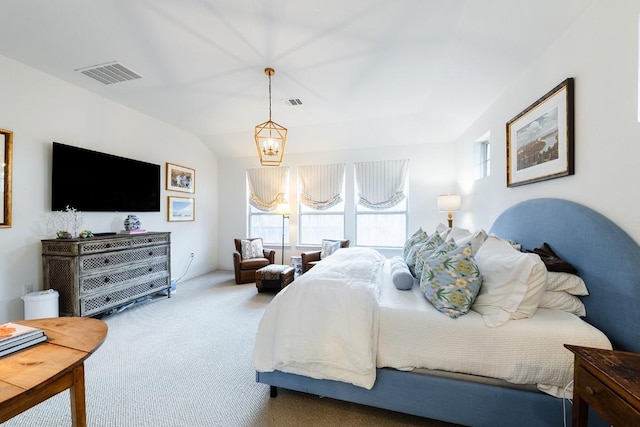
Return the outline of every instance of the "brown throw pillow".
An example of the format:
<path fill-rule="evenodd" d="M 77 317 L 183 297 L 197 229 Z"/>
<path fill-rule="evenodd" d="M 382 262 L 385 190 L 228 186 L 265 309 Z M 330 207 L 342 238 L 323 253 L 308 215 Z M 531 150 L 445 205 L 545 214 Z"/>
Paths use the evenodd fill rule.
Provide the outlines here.
<path fill-rule="evenodd" d="M 539 255 L 541 259 L 545 265 L 548 271 L 569 273 L 573 274 L 577 274 L 577 271 L 572 265 L 558 257 L 548 244 L 544 242 L 541 248 L 536 248 L 532 250 L 526 250 L 529 252 Z"/>

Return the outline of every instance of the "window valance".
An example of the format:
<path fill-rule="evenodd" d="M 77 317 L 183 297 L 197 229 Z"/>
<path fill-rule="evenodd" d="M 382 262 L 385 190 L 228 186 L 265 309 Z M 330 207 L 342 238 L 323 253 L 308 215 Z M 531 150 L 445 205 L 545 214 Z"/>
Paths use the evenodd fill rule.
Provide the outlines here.
<path fill-rule="evenodd" d="M 394 206 L 401 202 L 405 197 L 404 191 L 405 183 L 408 167 L 408 159 L 402 160 L 393 160 L 355 163 L 355 177 L 358 190 L 358 204 L 371 209 L 386 209 Z"/>
<path fill-rule="evenodd" d="M 329 164 L 327 165 L 320 165 L 302 166 L 298 167 L 298 175 L 300 183 L 300 202 L 307 207 L 319 210 L 325 210 L 341 202 L 342 200 L 341 195 L 344 184 L 345 164 Z"/>
<path fill-rule="evenodd" d="M 249 198 L 250 205 L 262 211 L 274 211 L 278 203 L 285 199 L 289 172 L 289 167 L 270 167 L 268 168 L 247 169 L 247 179 L 250 193 Z"/>

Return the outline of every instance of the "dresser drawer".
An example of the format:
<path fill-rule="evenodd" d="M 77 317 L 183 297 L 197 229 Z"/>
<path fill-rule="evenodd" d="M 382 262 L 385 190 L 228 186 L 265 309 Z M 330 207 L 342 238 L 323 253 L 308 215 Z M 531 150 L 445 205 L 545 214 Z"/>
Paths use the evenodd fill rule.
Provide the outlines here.
<path fill-rule="evenodd" d="M 167 257 L 169 253 L 169 246 L 152 246 L 137 249 L 111 252 L 94 255 L 90 255 L 81 257 L 79 266 L 80 274 L 107 269 L 115 268 L 119 266 L 131 265 L 140 262 L 151 261 L 155 258 L 162 257 Z"/>
<path fill-rule="evenodd" d="M 590 371 L 581 366 L 576 385 L 579 389 L 580 397 L 604 416 L 606 420 L 616 426 L 631 425 L 640 425 L 640 413 L 606 385 L 602 383 L 599 379 L 592 375 Z"/>
<path fill-rule="evenodd" d="M 80 279 L 80 294 L 85 294 L 101 290 L 107 287 L 113 287 L 119 284 L 133 279 L 137 279 L 148 275 L 152 275 L 159 272 L 168 271 L 168 260 L 165 258 L 160 261 L 122 270 L 111 270 L 102 274 L 97 275 L 83 276 Z"/>
<path fill-rule="evenodd" d="M 132 301 L 137 298 L 152 294 L 170 287 L 170 282 L 168 276 L 163 277 L 112 292 L 99 295 L 82 297 L 80 298 L 81 316 L 88 316 L 108 310 L 110 308 L 119 306 L 124 302 Z"/>

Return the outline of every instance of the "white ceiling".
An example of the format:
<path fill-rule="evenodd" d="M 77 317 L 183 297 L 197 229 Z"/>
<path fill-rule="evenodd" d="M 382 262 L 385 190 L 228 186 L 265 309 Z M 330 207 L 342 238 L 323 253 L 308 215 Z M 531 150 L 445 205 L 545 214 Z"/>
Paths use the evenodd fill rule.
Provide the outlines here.
<path fill-rule="evenodd" d="M 268 80 L 263 71 L 268 65 L 277 71 L 273 79 L 273 120 L 290 129 L 285 153 L 448 141 L 458 138 L 541 53 L 545 51 L 594 0 L 166 0 L 5 0 L 0 3 L 0 54 L 198 135 L 220 158 L 254 155 L 253 126 L 268 120 Z M 106 86 L 74 70 L 116 60 L 144 77 L 140 79 Z M 304 105 L 291 108 L 280 99 L 299 97 Z"/>

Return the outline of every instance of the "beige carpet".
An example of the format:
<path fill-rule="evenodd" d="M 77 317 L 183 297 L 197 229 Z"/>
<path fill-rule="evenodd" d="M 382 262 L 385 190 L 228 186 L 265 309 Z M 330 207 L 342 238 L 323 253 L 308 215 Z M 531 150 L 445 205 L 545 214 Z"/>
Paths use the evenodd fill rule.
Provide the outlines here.
<path fill-rule="evenodd" d="M 110 326 L 106 342 L 86 362 L 87 421 L 89 426 L 133 426 L 158 427 L 207 426 L 445 426 L 450 424 L 281 389 L 277 398 L 269 398 L 269 386 L 256 383 L 252 359 L 253 342 L 259 321 L 273 294 L 257 294 L 254 284 L 235 285 L 232 273 L 224 271 L 209 274 L 177 284 L 178 290 L 171 299 L 159 298 L 126 309 L 103 319 Z M 0 425 L 4 427 L 58 427 L 71 425 L 68 391 L 64 392 Z"/>

